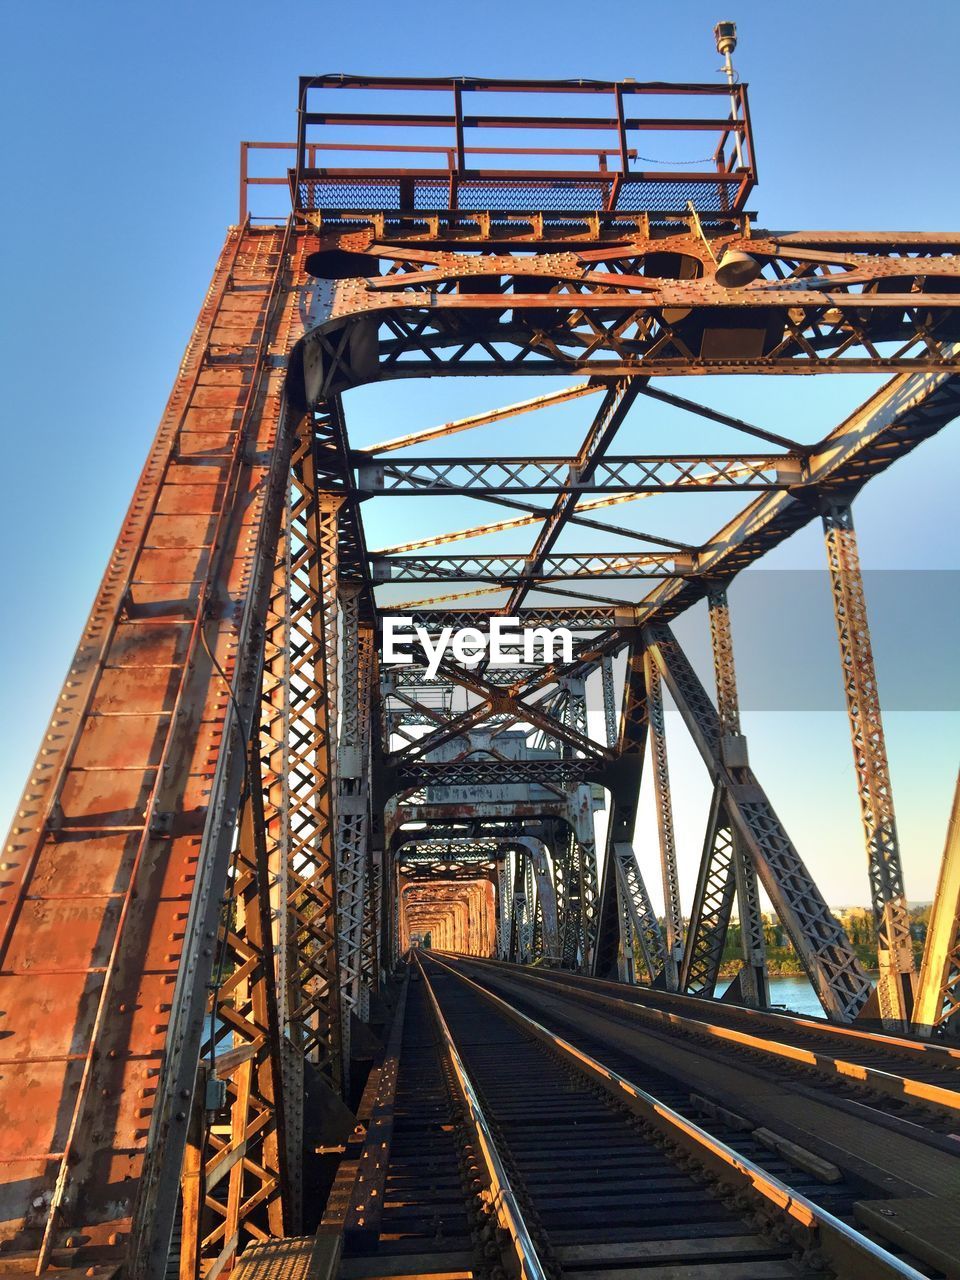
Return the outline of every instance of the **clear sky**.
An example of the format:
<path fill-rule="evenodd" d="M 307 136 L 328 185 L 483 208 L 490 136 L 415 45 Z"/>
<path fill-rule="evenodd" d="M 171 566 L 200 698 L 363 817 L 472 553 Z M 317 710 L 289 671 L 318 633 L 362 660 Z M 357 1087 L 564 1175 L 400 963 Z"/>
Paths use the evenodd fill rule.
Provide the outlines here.
<path fill-rule="evenodd" d="M 236 217 L 238 141 L 292 137 L 297 75 L 322 72 L 707 80 L 718 70 L 710 28 L 721 17 L 739 22 L 738 69 L 750 87 L 761 182 L 752 199 L 763 227 L 958 230 L 955 101 L 960 8 L 953 0 L 857 0 L 789 6 L 764 1 L 584 4 L 563 0 L 489 0 L 482 6 L 442 3 L 335 5 L 166 0 L 159 4 L 41 2 L 5 7 L 4 125 L 3 428 L 0 672 L 5 730 L 0 741 L 0 822 L 11 815 L 153 433 L 228 223 Z M 958 427 L 947 429 L 868 488 L 856 505 L 862 557 L 871 570 L 941 570 L 902 590 L 903 579 L 885 578 L 873 604 L 880 682 L 894 693 L 887 724 L 908 891 L 915 900 L 931 897 L 957 764 L 958 714 L 955 684 L 943 693 L 956 614 L 937 610 L 936 663 L 924 661 L 923 605 L 956 591 Z M 789 611 L 764 616 L 754 603 L 738 608 L 739 585 L 731 597 L 752 762 L 831 903 L 866 901 L 864 858 L 840 686 L 829 645 L 817 651 L 823 694 L 811 702 L 798 690 Z M 876 381 L 843 376 L 775 387 L 752 380 L 700 380 L 701 398 L 805 439 L 821 435 L 870 392 Z M 703 775 L 670 717 L 683 876 L 689 892 L 707 803 Z M 409 429 L 407 402 L 379 387 L 356 405 L 357 431 L 370 440 Z M 820 536 L 810 528 L 770 559 L 770 569 L 822 568 Z M 439 387 L 417 397 L 437 420 L 471 410 Z M 781 671 L 753 660 L 774 623 L 785 655 Z M 823 595 L 802 609 L 830 635 L 829 605 Z M 476 393 L 478 409 L 507 401 L 506 389 L 488 383 Z M 654 889 L 652 828 L 647 821 L 640 854 Z M 690 617 L 684 634 L 704 631 L 702 617 Z"/>

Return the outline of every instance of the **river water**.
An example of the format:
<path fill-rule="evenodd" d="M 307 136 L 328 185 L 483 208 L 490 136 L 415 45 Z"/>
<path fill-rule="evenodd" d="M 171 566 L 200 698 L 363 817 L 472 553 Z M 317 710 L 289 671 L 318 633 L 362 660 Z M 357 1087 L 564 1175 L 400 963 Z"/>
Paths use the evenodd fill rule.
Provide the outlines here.
<path fill-rule="evenodd" d="M 802 975 L 773 977 L 769 979 L 771 1005 L 784 1005 L 789 1010 L 807 1016 L 821 1018 L 825 1016 L 821 1005 L 808 979 Z M 725 980 L 717 985 L 717 995 L 721 994 L 729 983 Z"/>

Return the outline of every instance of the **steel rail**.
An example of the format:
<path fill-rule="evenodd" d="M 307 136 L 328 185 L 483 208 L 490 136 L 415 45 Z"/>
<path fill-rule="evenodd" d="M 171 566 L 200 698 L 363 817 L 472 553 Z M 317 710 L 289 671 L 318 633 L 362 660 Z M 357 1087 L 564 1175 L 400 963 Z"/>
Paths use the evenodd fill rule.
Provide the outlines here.
<path fill-rule="evenodd" d="M 741 1005 L 722 1005 L 715 999 L 596 978 L 566 970 L 540 970 L 537 976 L 550 979 L 557 984 L 614 992 L 633 1003 L 652 1002 L 663 1005 L 680 1004 L 693 1009 L 708 1008 L 715 1012 L 718 1008 L 759 1025 L 770 1023 L 782 1028 L 798 1027 L 810 1032 L 828 1037 L 861 1042 L 907 1055 L 916 1056 L 919 1061 L 960 1069 L 960 1049 L 946 1044 L 911 1038 L 784 1012 L 772 1008 L 760 1010 Z M 471 956 L 470 963 L 508 968 L 512 971 L 529 973 L 529 967 Z"/>
<path fill-rule="evenodd" d="M 608 1010 L 616 1014 L 660 1028 L 672 1028 L 698 1037 L 729 1042 L 744 1049 L 798 1066 L 807 1067 L 822 1076 L 868 1087 L 893 1097 L 914 1100 L 943 1111 L 954 1121 L 960 1109 L 960 1090 L 936 1085 L 838 1057 L 832 1057 L 801 1046 L 757 1035 L 709 1021 L 704 1017 L 690 1017 L 607 994 L 578 989 L 575 993 L 569 993 L 568 998 Z M 549 987 L 563 986 L 529 971 L 522 975 L 522 980 Z"/>
<path fill-rule="evenodd" d="M 522 1280 L 548 1280 L 549 1273 L 542 1262 L 512 1186 L 504 1163 L 472 1082 L 460 1056 L 420 957 L 415 955 L 428 994 L 441 1038 L 477 1137 L 490 1181 L 490 1204 L 501 1225 L 508 1233 L 520 1267 Z"/>
<path fill-rule="evenodd" d="M 821 1251 L 841 1277 L 868 1277 L 879 1280 L 896 1277 L 922 1280 L 920 1272 L 809 1199 L 649 1093 L 448 964 L 432 953 L 430 959 L 497 1008 L 503 1015 L 573 1064 L 575 1068 L 606 1090 L 619 1103 L 658 1129 L 665 1137 L 691 1151 L 698 1160 L 712 1167 L 723 1180 L 734 1183 L 739 1189 L 759 1196 L 774 1210 L 815 1234 Z"/>

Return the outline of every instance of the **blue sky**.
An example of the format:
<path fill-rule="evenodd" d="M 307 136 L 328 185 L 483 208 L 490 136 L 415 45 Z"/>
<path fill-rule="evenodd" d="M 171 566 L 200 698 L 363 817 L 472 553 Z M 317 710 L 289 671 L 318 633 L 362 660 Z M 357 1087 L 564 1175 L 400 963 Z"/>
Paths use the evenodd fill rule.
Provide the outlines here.
<path fill-rule="evenodd" d="M 660 6 L 492 0 L 479 8 L 447 3 L 273 6 L 242 1 L 150 5 L 87 2 L 7 7 L 3 83 L 6 251 L 2 256 L 4 389 L 0 588 L 9 608 L 0 636 L 0 680 L 7 731 L 0 742 L 0 822 L 11 815 L 157 421 L 228 224 L 236 215 L 238 141 L 292 136 L 297 75 L 327 71 L 707 80 L 718 70 L 710 29 L 718 18 L 735 18 L 741 30 L 736 64 L 750 88 L 761 183 L 751 202 L 768 228 L 957 228 L 954 102 L 960 7 L 950 1 L 809 3 L 802 9 L 747 0 L 728 6 L 694 0 Z M 822 656 L 836 706 L 803 713 L 751 710 L 744 716 L 754 765 L 831 902 L 864 901 L 864 857 L 838 678 Z M 957 569 L 955 485 L 960 443 L 959 427 L 945 431 L 867 489 L 856 506 L 862 556 L 870 569 Z M 905 708 L 887 716 L 893 775 L 910 896 L 927 899 L 933 891 L 957 761 L 958 713 Z M 713 403 L 807 439 L 825 433 L 876 384 L 847 376 L 786 386 L 783 380 L 700 380 L 696 392 Z M 416 410 L 390 386 L 372 389 L 352 407 L 359 442 L 388 435 L 507 400 L 509 391 L 487 381 L 464 403 L 442 384 L 418 390 Z M 688 882 L 698 852 L 706 792 L 701 774 L 672 722 L 682 859 Z M 896 625 L 897 600 L 886 593 L 877 625 L 881 685 L 915 655 Z M 823 548 L 812 528 L 775 555 L 770 568 L 820 568 Z M 416 523 L 412 509 L 391 527 L 391 541 Z M 641 856 L 653 856 L 649 824 Z"/>

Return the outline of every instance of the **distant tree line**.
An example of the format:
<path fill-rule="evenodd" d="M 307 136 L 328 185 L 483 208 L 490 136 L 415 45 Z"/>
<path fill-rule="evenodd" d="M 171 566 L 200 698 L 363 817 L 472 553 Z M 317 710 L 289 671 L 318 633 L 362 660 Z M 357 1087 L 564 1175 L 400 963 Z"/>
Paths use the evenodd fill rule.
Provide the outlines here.
<path fill-rule="evenodd" d="M 878 967 L 875 923 L 871 909 L 863 907 L 846 907 L 832 912 L 845 931 L 861 963 L 866 969 L 874 970 Z M 771 976 L 785 976 L 803 973 L 803 967 L 785 929 L 773 915 L 764 914 L 763 919 L 768 968 Z M 741 930 L 739 922 L 734 919 L 729 926 L 722 959 L 721 976 L 731 976 L 737 972 L 741 958 Z M 927 904 L 909 909 L 911 934 L 918 964 L 922 954 L 930 918 L 931 905 Z"/>

